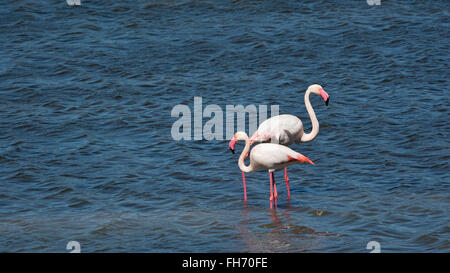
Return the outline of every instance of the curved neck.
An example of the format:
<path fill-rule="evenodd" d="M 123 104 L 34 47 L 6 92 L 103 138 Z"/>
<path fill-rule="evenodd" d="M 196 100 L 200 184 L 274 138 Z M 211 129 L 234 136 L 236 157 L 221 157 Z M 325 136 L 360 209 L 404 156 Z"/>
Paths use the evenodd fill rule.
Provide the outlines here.
<path fill-rule="evenodd" d="M 246 156 L 249 151 L 250 147 L 250 141 L 247 136 L 245 141 L 245 145 L 244 149 L 241 154 L 238 161 L 238 165 L 242 172 L 250 172 L 254 170 L 253 166 L 251 166 L 251 161 L 249 166 L 245 166 L 244 160 Z"/>
<path fill-rule="evenodd" d="M 311 120 L 312 125 L 312 129 L 310 133 L 306 134 L 304 133 L 301 138 L 301 142 L 306 142 L 311 141 L 318 135 L 319 131 L 319 123 L 317 119 L 309 99 L 310 92 L 308 89 L 305 94 L 305 98 L 304 99 L 306 108 Z"/>

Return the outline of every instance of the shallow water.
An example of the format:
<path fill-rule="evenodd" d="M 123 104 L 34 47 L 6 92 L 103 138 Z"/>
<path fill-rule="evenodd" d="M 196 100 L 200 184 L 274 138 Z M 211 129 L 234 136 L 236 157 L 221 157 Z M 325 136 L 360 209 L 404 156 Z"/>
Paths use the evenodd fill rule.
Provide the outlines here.
<path fill-rule="evenodd" d="M 66 244 L 73 240 L 80 242 L 82 252 L 134 251 L 139 252 L 368 252 L 366 246 L 369 241 L 379 241 L 382 252 L 450 252 L 449 137 L 449 13 L 447 1 L 381 1 L 381 6 L 370 6 L 364 1 L 133 1 L 108 1 L 102 4 L 81 0 L 81 7 L 70 7 L 63 1 L 24 1 L 8 1 L 0 7 L 0 164 L 0 252 L 66 252 Z M 311 97 L 320 125 L 320 134 L 313 142 L 293 145 L 294 149 L 311 158 L 317 165 L 295 165 L 289 168 L 292 199 L 288 203 L 282 172 L 276 172 L 279 196 L 277 210 L 269 210 L 269 176 L 262 170 L 247 175 L 248 204 L 244 204 L 241 178 L 236 156 L 229 153 L 226 140 L 173 141 L 170 128 L 177 119 L 170 116 L 176 104 L 186 104 L 193 110 L 194 95 L 203 97 L 203 105 L 280 105 L 280 113 L 292 113 L 302 118 L 307 132 L 311 125 L 303 103 L 304 91 L 311 83 L 320 83 L 331 96 L 329 108 L 317 97 Z"/>

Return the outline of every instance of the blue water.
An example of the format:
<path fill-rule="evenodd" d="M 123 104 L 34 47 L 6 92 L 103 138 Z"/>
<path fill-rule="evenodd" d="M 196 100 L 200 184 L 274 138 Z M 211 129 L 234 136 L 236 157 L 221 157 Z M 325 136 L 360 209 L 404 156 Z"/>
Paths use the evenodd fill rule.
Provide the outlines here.
<path fill-rule="evenodd" d="M 450 252 L 450 241 L 449 54 L 449 1 L 382 1 L 380 6 L 369 6 L 366 1 L 81 1 L 81 6 L 69 7 L 64 0 L 6 0 L 0 7 L 0 252 L 67 252 L 66 245 L 72 239 L 81 243 L 81 252 L 367 252 L 368 241 L 379 241 L 382 252 Z M 331 96 L 329 107 L 325 107 L 320 97 L 310 97 L 320 123 L 320 134 L 314 141 L 290 146 L 316 162 L 315 166 L 303 164 L 289 167 L 292 201 L 288 202 L 282 172 L 275 173 L 279 194 L 276 211 L 269 208 L 269 177 L 265 170 L 247 174 L 248 203 L 244 204 L 241 176 L 236 156 L 228 151 L 227 140 L 173 140 L 171 109 L 178 104 L 185 104 L 193 111 L 194 96 L 202 97 L 204 106 L 215 103 L 224 110 L 226 105 L 279 105 L 281 113 L 295 114 L 302 119 L 308 133 L 311 125 L 304 106 L 303 93 L 311 83 L 320 83 Z"/>

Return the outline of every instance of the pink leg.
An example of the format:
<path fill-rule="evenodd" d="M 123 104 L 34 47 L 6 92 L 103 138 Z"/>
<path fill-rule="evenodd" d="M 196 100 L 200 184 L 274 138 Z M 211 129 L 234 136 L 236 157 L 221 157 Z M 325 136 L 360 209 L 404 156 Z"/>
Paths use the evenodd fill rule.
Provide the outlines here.
<path fill-rule="evenodd" d="M 246 187 L 245 174 L 246 173 L 242 172 L 243 185 L 244 191 L 244 201 L 247 201 L 247 194 Z"/>
<path fill-rule="evenodd" d="M 285 178 L 287 189 L 288 196 L 288 200 L 290 200 L 290 193 L 289 182 L 289 178 L 287 174 L 287 167 L 285 167 Z"/>
<path fill-rule="evenodd" d="M 274 206 L 275 210 L 277 206 L 277 197 L 278 193 L 277 195 L 276 184 L 274 174 L 274 172 L 272 172 L 270 173 L 273 186 L 273 196 Z"/>
<path fill-rule="evenodd" d="M 270 199 L 269 197 L 270 203 L 270 207 L 272 210 L 273 206 L 273 179 L 272 181 L 273 177 L 273 172 L 269 172 L 270 176 Z"/>

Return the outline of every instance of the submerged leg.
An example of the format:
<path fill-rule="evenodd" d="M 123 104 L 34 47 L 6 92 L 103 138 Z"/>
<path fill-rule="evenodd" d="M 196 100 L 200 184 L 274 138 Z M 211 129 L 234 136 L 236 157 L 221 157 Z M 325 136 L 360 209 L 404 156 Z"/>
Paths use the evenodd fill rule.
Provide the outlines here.
<path fill-rule="evenodd" d="M 290 191 L 289 182 L 289 178 L 287 174 L 287 167 L 285 167 L 285 178 L 287 189 L 288 196 L 288 200 L 290 200 Z"/>

